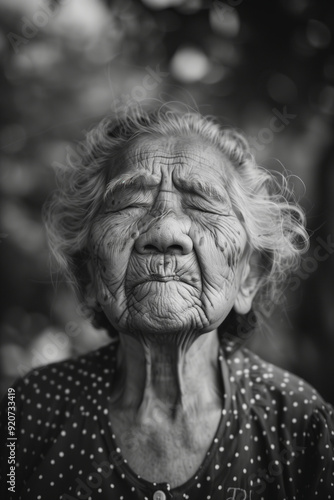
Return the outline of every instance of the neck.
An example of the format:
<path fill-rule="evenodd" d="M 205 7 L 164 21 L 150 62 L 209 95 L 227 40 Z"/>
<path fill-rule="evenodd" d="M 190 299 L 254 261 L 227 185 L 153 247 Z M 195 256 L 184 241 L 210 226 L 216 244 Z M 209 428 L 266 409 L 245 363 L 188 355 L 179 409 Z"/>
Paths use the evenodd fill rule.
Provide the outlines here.
<path fill-rule="evenodd" d="M 114 404 L 123 409 L 132 410 L 136 416 L 143 419 L 147 415 L 152 415 L 152 410 L 156 415 L 160 412 L 166 417 L 174 419 L 181 414 L 197 413 L 212 407 L 221 407 L 222 395 L 223 391 L 218 362 L 219 342 L 216 330 L 200 336 L 189 345 L 166 341 L 156 342 L 138 339 L 128 335 L 121 335 L 121 339 L 118 357 L 118 373 L 116 385 L 114 391 Z"/>

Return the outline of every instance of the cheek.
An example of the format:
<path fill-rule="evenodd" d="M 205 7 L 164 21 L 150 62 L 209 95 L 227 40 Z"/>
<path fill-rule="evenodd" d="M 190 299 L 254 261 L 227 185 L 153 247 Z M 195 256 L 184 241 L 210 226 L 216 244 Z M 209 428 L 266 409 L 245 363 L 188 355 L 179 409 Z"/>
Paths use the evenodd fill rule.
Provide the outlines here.
<path fill-rule="evenodd" d="M 141 233 L 145 231 L 150 224 L 152 217 L 147 217 L 141 212 L 135 213 L 132 211 L 128 213 L 115 214 L 107 217 L 103 216 L 94 222 L 91 230 L 90 239 L 90 249 L 98 276 L 107 287 L 115 292 L 115 288 L 124 285 L 124 281 L 133 248 L 136 240 Z"/>
<path fill-rule="evenodd" d="M 224 218 L 215 228 L 215 243 L 226 261 L 228 268 L 234 272 L 239 261 L 246 244 L 246 235 L 240 223 L 230 219 L 231 218 Z"/>
<path fill-rule="evenodd" d="M 120 284 L 124 276 L 129 258 L 131 252 L 138 232 L 136 228 L 136 222 L 131 218 L 125 216 L 116 218 L 101 219 L 95 222 L 92 228 L 90 236 L 90 251 L 92 255 L 97 275 L 108 287 Z"/>
<path fill-rule="evenodd" d="M 192 236 L 195 248 L 202 270 L 204 283 L 208 286 L 219 290 L 222 285 L 226 286 L 226 282 L 234 284 L 236 276 L 236 270 L 241 256 L 245 247 L 246 241 L 246 234 L 239 221 L 228 217 L 219 217 L 206 222 L 207 223 L 194 224 L 193 232 Z"/>

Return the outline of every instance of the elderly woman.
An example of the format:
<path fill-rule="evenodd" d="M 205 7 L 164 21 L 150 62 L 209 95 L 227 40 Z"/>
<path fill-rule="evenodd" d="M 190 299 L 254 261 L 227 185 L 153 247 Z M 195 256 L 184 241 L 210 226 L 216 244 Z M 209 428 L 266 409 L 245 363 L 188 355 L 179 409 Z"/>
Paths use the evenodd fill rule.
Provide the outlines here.
<path fill-rule="evenodd" d="M 16 383 L 16 478 L 15 493 L 6 484 L 6 498 L 35 499 L 158 500 L 189 500 L 334 499 L 333 474 L 333 411 L 306 382 L 258 358 L 240 343 L 254 325 L 254 312 L 273 294 L 280 279 L 295 266 L 308 243 L 301 210 L 286 199 L 284 191 L 267 171 L 256 166 L 243 136 L 198 115 L 159 110 L 116 121 L 107 118 L 87 135 L 81 159 L 70 166 L 49 209 L 48 224 L 52 249 L 81 294 L 95 311 L 94 323 L 107 328 L 113 340 L 108 346 L 75 359 L 36 369 Z M 9 471 L 5 446 L 4 478 Z"/>

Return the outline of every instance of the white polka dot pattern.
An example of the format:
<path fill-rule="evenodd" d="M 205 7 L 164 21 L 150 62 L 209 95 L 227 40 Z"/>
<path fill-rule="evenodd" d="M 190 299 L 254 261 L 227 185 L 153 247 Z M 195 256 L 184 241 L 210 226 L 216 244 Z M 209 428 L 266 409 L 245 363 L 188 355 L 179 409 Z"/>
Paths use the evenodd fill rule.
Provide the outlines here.
<path fill-rule="evenodd" d="M 182 486 L 171 489 L 167 483 L 150 483 L 136 475 L 124 460 L 108 418 L 110 394 L 115 366 L 117 343 L 112 344 L 79 358 L 35 369 L 15 384 L 16 393 L 17 433 L 16 496 L 3 492 L 2 498 L 25 500 L 152 500 L 157 491 L 163 492 L 167 499 L 180 500 L 269 500 L 334 499 L 334 420 L 332 407 L 324 402 L 314 389 L 301 379 L 262 360 L 245 348 L 232 354 L 222 350 L 219 356 L 225 392 L 221 420 L 215 437 L 202 464 L 194 476 Z M 6 477 L 7 452 L 5 444 L 5 432 L 1 433 L 1 472 Z M 1 407 L 2 430 L 6 428 L 6 400 Z M 1 483 L 4 489 L 6 481 L 3 477 Z"/>

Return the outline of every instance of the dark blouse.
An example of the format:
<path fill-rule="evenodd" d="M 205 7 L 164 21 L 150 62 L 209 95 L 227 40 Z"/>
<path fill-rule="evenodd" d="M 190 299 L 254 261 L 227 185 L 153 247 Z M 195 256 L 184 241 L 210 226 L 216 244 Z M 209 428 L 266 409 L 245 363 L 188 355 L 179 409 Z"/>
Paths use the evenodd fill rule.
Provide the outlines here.
<path fill-rule="evenodd" d="M 16 440 L 7 440 L 7 395 L 1 405 L 1 447 L 2 499 L 42 500 L 133 500 L 184 500 L 271 500 L 334 499 L 334 420 L 332 407 L 324 402 L 314 389 L 301 379 L 262 360 L 245 348 L 229 354 L 222 349 L 219 357 L 225 394 L 221 418 L 215 437 L 197 473 L 180 487 L 172 488 L 166 483 L 151 483 L 136 475 L 123 458 L 108 417 L 111 390 L 116 361 L 117 343 L 112 343 L 107 346 L 83 356 L 33 370 L 14 385 L 16 405 Z M 9 491 L 8 443 L 15 442 L 16 464 L 15 493 Z"/>

